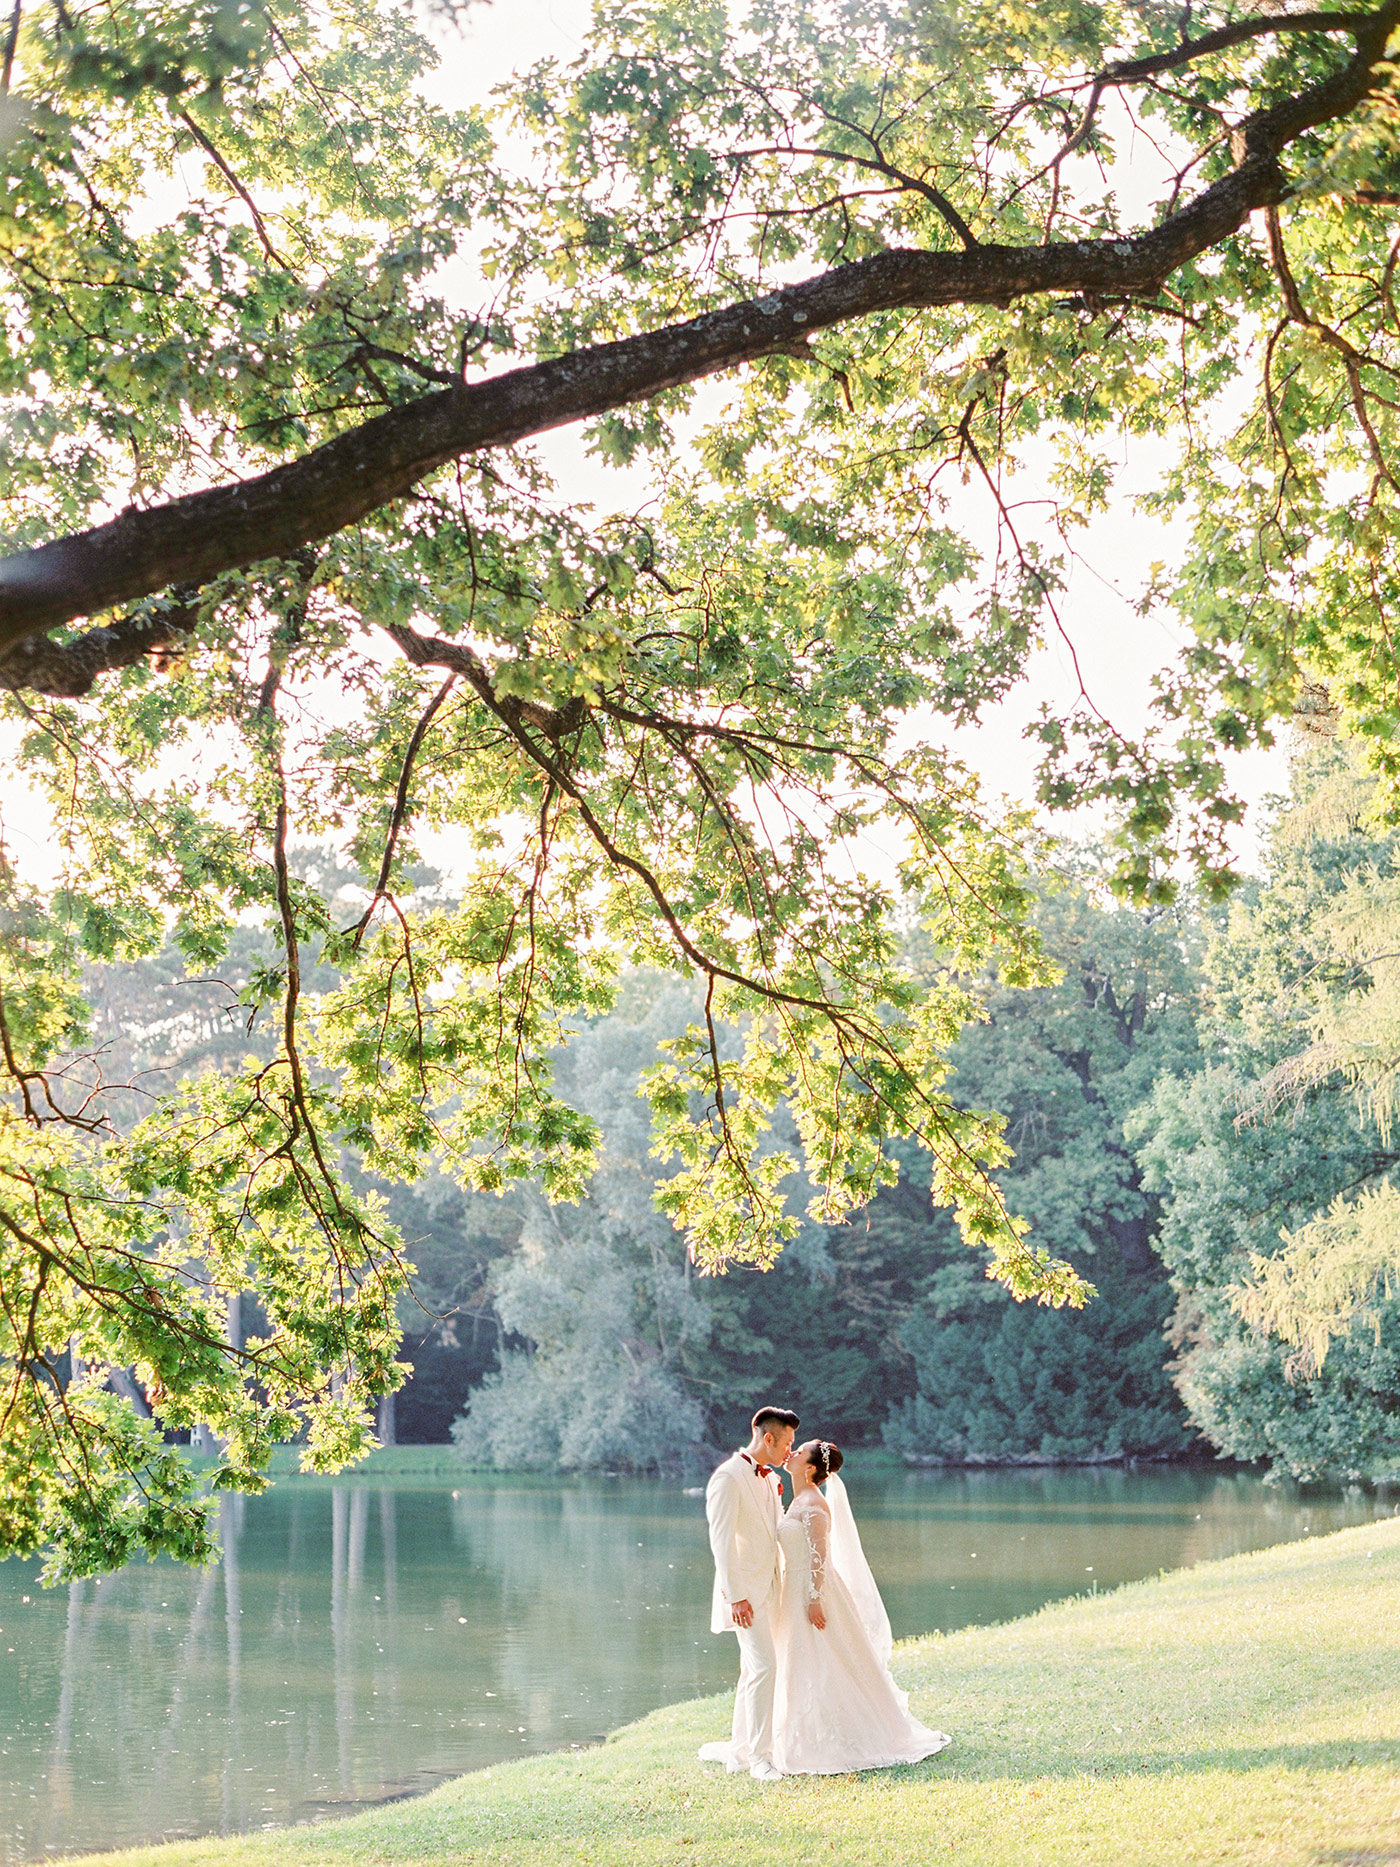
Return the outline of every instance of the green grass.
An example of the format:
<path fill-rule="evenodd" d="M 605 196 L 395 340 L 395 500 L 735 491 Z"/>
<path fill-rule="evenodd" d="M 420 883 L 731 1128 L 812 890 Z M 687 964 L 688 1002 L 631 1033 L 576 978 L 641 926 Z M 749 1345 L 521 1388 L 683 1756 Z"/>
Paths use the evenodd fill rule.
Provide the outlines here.
<path fill-rule="evenodd" d="M 667 1708 L 618 1733 L 602 1748 L 513 1762 L 457 1779 L 424 1798 L 319 1826 L 137 1850 L 119 1857 L 124 1867 L 301 1867 L 457 1863 L 497 1867 L 681 1867 L 857 1867 L 1205 1867 L 1375 1867 L 1400 1862 L 1400 1522 L 1389 1521 L 1166 1575 L 1104 1596 L 1059 1603 L 1019 1622 L 911 1641 L 896 1651 L 896 1670 L 922 1716 L 954 1734 L 954 1748 L 922 1766 L 867 1775 L 760 1785 L 698 1766 L 695 1746 L 725 1732 L 729 1700 L 717 1698 Z"/>
<path fill-rule="evenodd" d="M 273 1448 L 268 1474 L 280 1485 L 292 1480 L 316 1484 L 376 1481 L 394 1477 L 459 1478 L 469 1474 L 490 1477 L 494 1482 L 505 1483 L 518 1479 L 537 1484 L 542 1474 L 505 1472 L 471 1463 L 454 1444 L 383 1446 L 336 1475 L 303 1474 L 299 1469 L 302 1447 L 294 1444 Z M 883 1448 L 861 1449 L 862 1470 L 869 1474 L 900 1474 L 907 1469 L 900 1455 Z M 212 1470 L 217 1459 L 182 1447 L 186 1460 L 199 1471 Z"/>
<path fill-rule="evenodd" d="M 463 1458 L 455 1445 L 410 1445 L 381 1447 L 338 1474 L 327 1476 L 302 1473 L 299 1469 L 302 1447 L 294 1444 L 274 1447 L 268 1471 L 274 1481 L 282 1485 L 292 1481 L 319 1484 L 373 1481 L 396 1477 L 414 1477 L 459 1478 L 472 1469 Z M 187 1462 L 200 1472 L 214 1469 L 216 1459 L 182 1447 Z"/>
<path fill-rule="evenodd" d="M 440 1478 L 487 1477 L 497 1483 L 523 1482 L 537 1484 L 543 1474 L 510 1472 L 472 1464 L 455 1445 L 404 1445 L 381 1447 L 339 1473 L 331 1475 L 304 1474 L 298 1469 L 302 1448 L 296 1444 L 274 1447 L 269 1467 L 270 1477 L 281 1486 L 291 1481 L 320 1485 L 353 1482 L 373 1482 L 395 1478 Z M 869 1474 L 903 1473 L 907 1469 L 899 1455 L 882 1448 L 861 1449 L 862 1470 Z M 185 1459 L 199 1471 L 211 1470 L 217 1460 L 184 1448 Z M 559 1474 L 547 1475 L 556 1481 Z"/>
<path fill-rule="evenodd" d="M 385 1477 L 462 1477 L 469 1468 L 455 1444 L 442 1445 L 404 1445 L 380 1447 L 362 1460 L 330 1478 L 299 1473 L 298 1467 L 302 1449 L 297 1445 L 279 1446 L 273 1450 L 270 1471 L 276 1481 L 283 1482 L 292 1477 L 318 1483 L 376 1480 Z"/>

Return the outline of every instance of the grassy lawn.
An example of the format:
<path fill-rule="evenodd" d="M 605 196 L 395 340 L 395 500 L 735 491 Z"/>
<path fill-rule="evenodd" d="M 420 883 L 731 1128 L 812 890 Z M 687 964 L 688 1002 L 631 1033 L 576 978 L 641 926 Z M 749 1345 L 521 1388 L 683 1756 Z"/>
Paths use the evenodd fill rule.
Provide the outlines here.
<path fill-rule="evenodd" d="M 358 1463 L 331 1477 L 299 1472 L 300 1445 L 284 1445 L 273 1448 L 269 1469 L 272 1480 L 281 1485 L 292 1481 L 320 1485 L 378 1481 L 396 1477 L 460 1478 L 471 1470 L 454 1444 L 442 1445 L 408 1445 L 377 1448 Z M 199 1472 L 212 1471 L 218 1460 L 187 1448 L 181 1448 L 187 1462 Z"/>
<path fill-rule="evenodd" d="M 299 1472 L 300 1445 L 280 1445 L 273 1450 L 269 1471 L 273 1481 L 283 1485 L 291 1480 L 317 1485 L 378 1482 L 396 1478 L 459 1479 L 468 1475 L 503 1483 L 515 1481 L 538 1482 L 538 1474 L 524 1475 L 471 1464 L 455 1444 L 424 1445 L 411 1444 L 382 1447 L 332 1477 Z M 861 1449 L 862 1470 L 868 1474 L 905 1472 L 906 1467 L 899 1455 L 881 1448 Z M 185 1448 L 185 1459 L 199 1471 L 212 1470 L 217 1460 Z"/>
<path fill-rule="evenodd" d="M 291 1477 L 317 1484 L 371 1482 L 390 1477 L 463 1477 L 469 1468 L 455 1444 L 442 1445 L 409 1445 L 380 1447 L 358 1463 L 331 1477 L 303 1474 L 297 1470 L 302 1449 L 297 1445 L 279 1446 L 273 1450 L 270 1472 L 276 1482 L 285 1482 Z"/>
<path fill-rule="evenodd" d="M 118 1857 L 125 1867 L 352 1867 L 353 1863 L 591 1864 L 595 1867 L 796 1867 L 822 1863 L 901 1867 L 948 1861 L 962 1867 L 1363 1867 L 1400 1866 L 1400 1521 L 1390 1521 L 1181 1571 L 1104 1596 L 1064 1602 L 1018 1622 L 905 1643 L 895 1663 L 920 1715 L 954 1734 L 954 1748 L 921 1766 L 859 1777 L 794 1779 L 766 1786 L 701 1768 L 694 1747 L 726 1730 L 728 1699 L 699 1701 L 665 1709 L 618 1733 L 602 1748 L 504 1764 L 451 1782 L 427 1797 L 313 1827 L 136 1850 Z"/>

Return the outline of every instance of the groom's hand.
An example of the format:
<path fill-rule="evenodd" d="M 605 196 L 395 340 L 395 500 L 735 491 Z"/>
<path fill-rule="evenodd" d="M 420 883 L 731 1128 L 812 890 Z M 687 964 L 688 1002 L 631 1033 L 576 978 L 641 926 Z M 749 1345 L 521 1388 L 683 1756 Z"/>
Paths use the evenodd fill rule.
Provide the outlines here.
<path fill-rule="evenodd" d="M 739 1627 L 747 1629 L 753 1624 L 754 1613 L 751 1603 L 746 1599 L 742 1599 L 731 1604 L 731 1613 L 734 1624 Z"/>

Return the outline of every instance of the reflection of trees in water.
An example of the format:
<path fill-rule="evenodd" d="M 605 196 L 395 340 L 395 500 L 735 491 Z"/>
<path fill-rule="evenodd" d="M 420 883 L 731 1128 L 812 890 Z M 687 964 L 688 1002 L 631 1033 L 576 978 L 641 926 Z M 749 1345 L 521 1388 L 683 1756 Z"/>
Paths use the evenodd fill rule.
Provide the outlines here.
<path fill-rule="evenodd" d="M 190 1832 L 224 1832 L 308 1813 L 308 1805 L 379 1788 L 386 1774 L 410 1774 L 417 1730 L 401 1740 L 405 1763 L 381 1765 L 382 1733 L 391 1730 L 396 1703 L 416 1686 L 413 1663 L 396 1652 L 397 1544 L 394 1496 L 338 1486 L 337 1493 L 285 1491 L 268 1509 L 231 1494 L 219 1502 L 220 1565 L 195 1574 L 164 1563 L 69 1587 L 66 1601 L 42 1596 L 25 1631 L 31 1641 L 20 1718 L 43 1748 L 31 1761 L 14 1745 L 0 1769 L 26 1771 L 5 1794 L 14 1812 L 0 1837 L 0 1860 Z M 446 1500 L 440 1500 L 438 1542 L 447 1546 Z M 37 1681 L 53 1682 L 47 1703 Z"/>
<path fill-rule="evenodd" d="M 1173 1566 L 1213 1559 L 1316 1533 L 1325 1533 L 1375 1519 L 1376 1501 L 1357 1490 L 1345 1495 L 1312 1496 L 1289 1484 L 1261 1485 L 1257 1479 L 1241 1474 L 1222 1474 L 1212 1481 L 1209 1492 L 1200 1505 L 1200 1520 L 1189 1542 L 1190 1553 Z"/>
<path fill-rule="evenodd" d="M 453 1503 L 453 1532 L 473 1567 L 477 1612 L 499 1615 L 501 1684 L 534 1722 L 551 1721 L 564 1710 L 586 1709 L 595 1719 L 594 1731 L 638 1702 L 656 1703 L 655 1680 L 675 1681 L 674 1696 L 713 1689 L 727 1677 L 731 1658 L 707 1631 L 711 1578 L 704 1524 L 699 1510 L 657 1509 L 658 1492 L 650 1487 L 636 1498 L 585 1484 L 565 1488 L 466 1490 Z"/>
<path fill-rule="evenodd" d="M 242 1599 L 239 1545 L 243 1529 L 246 1500 L 242 1495 L 222 1494 L 219 1501 L 219 1533 L 223 1556 L 221 1567 L 224 1587 L 228 1726 L 222 1782 L 223 1832 L 227 1833 L 242 1825 L 246 1819 L 246 1786 L 242 1781 L 242 1758 L 245 1749 L 242 1706 Z"/>
<path fill-rule="evenodd" d="M 222 1566 L 195 1573 L 165 1565 L 69 1586 L 61 1654 L 56 1655 L 57 1693 L 35 1827 L 12 1836 L 17 1858 L 144 1833 L 236 1828 L 248 1821 L 246 1788 L 236 1771 L 242 1757 L 241 1666 L 243 1639 L 236 1531 L 244 1500 L 222 1499 L 219 1520 L 227 1554 Z M 221 1587 L 226 1601 L 222 1629 L 214 1612 Z M 134 1830 L 129 1816 L 142 1808 L 148 1813 Z"/>
<path fill-rule="evenodd" d="M 350 1492 L 338 1485 L 332 1495 L 332 1532 L 331 1629 L 335 1728 L 337 1736 L 338 1781 L 342 1796 L 353 1793 L 351 1739 L 354 1709 L 354 1695 L 350 1653 L 350 1595 L 352 1587 L 358 1590 L 363 1576 L 363 1540 L 366 1520 L 363 1508 L 364 1492 L 358 1489 L 353 1500 L 362 1507 L 352 1513 Z M 352 1514 L 360 1546 L 352 1557 L 349 1551 Z"/>
<path fill-rule="evenodd" d="M 84 1626 L 89 1584 L 80 1581 L 69 1584 L 66 1621 L 58 1700 L 53 1721 L 47 1783 L 48 1799 L 39 1846 L 45 1852 L 62 1847 L 61 1837 L 68 1829 L 72 1821 L 74 1784 L 73 1743 L 74 1703 L 84 1659 L 84 1649 L 90 1640 L 90 1628 Z"/>
<path fill-rule="evenodd" d="M 366 1632 L 357 1609 L 367 1585 L 368 1497 L 363 1487 L 336 1486 L 329 1491 L 288 1492 L 283 1509 L 267 1514 L 264 1533 L 242 1551 L 258 1590 L 259 1683 L 264 1715 L 255 1764 L 266 1775 L 268 1749 L 282 1753 L 272 1772 L 281 1783 L 274 1805 L 259 1804 L 262 1819 L 303 1816 L 312 1805 L 355 1797 L 366 1770 L 359 1764 L 357 1738 L 363 1711 L 360 1673 Z"/>
<path fill-rule="evenodd" d="M 221 1568 L 211 1567 L 200 1573 L 170 1677 L 167 1702 L 153 1761 L 153 1777 L 158 1782 L 169 1779 L 184 1731 L 186 1705 L 191 1685 L 201 1683 L 205 1666 L 201 1664 L 202 1651 L 207 1643 L 213 1602 L 221 1579 Z"/>
<path fill-rule="evenodd" d="M 378 1519 L 382 1569 L 382 1622 L 391 1634 L 385 1653 L 375 1655 L 373 1692 L 378 1694 L 377 1715 L 393 1724 L 399 1719 L 406 1698 L 402 1688 L 403 1672 L 397 1661 L 397 1628 L 399 1608 L 398 1565 L 397 1498 L 393 1491 L 386 1488 L 378 1492 Z"/>

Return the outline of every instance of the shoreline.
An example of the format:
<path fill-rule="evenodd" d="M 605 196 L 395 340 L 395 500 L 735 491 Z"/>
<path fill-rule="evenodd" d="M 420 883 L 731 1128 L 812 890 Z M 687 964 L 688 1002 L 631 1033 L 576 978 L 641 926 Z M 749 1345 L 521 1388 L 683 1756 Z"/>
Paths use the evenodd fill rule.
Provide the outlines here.
<path fill-rule="evenodd" d="M 1161 1469 L 1212 1469 L 1230 1473 L 1240 1472 L 1263 1475 L 1264 1461 L 1242 1461 L 1205 1449 L 1166 1454 L 1110 1453 L 1089 1454 L 1074 1458 L 1054 1458 L 1036 1454 L 1002 1457 L 975 1455 L 954 1457 L 906 1452 L 894 1455 L 905 1468 L 918 1470 L 965 1471 L 1081 1470 L 1114 1467 L 1126 1469 L 1149 1467 Z M 1337 1489 L 1344 1488 L 1338 1480 Z"/>
<path fill-rule="evenodd" d="M 710 1468 L 699 1466 L 683 1472 L 637 1473 L 607 1469 L 562 1471 L 506 1469 L 466 1463 L 451 1443 L 400 1445 L 377 1448 L 357 1463 L 333 1474 L 304 1473 L 297 1470 L 298 1446 L 277 1446 L 267 1474 L 273 1484 L 335 1485 L 395 1478 L 449 1480 L 487 1479 L 503 1483 L 635 1482 L 673 1484 L 685 1490 Z M 852 1447 L 850 1456 L 872 1475 L 888 1477 L 922 1471 L 949 1473 L 1089 1471 L 1106 1470 L 1214 1471 L 1223 1475 L 1250 1474 L 1268 1477 L 1263 1461 L 1243 1461 L 1219 1455 L 1207 1448 L 1169 1454 L 1100 1454 L 1069 1460 L 1032 1455 L 1010 1458 L 972 1456 L 957 1458 L 877 1447 Z M 1344 1494 L 1350 1487 L 1340 1480 L 1280 1480 L 1308 1492 Z M 197 1472 L 214 1468 L 215 1457 L 181 1449 Z M 1397 1487 L 1380 1480 L 1363 1486 L 1368 1492 L 1385 1493 Z"/>
<path fill-rule="evenodd" d="M 452 1442 L 378 1447 L 359 1462 L 333 1474 L 303 1473 L 297 1469 L 298 1445 L 275 1447 L 267 1475 L 272 1485 L 328 1486 L 416 1479 L 441 1482 L 483 1480 L 524 1485 L 623 1482 L 673 1484 L 686 1492 L 711 1469 L 704 1466 L 659 1475 L 606 1469 L 567 1471 L 505 1469 L 466 1463 Z M 900 1452 L 886 1446 L 854 1447 L 849 1452 L 871 1476 L 889 1477 L 925 1472 L 949 1474 L 1127 1471 L 1139 1470 L 1249 1474 L 1271 1481 L 1265 1461 L 1237 1460 L 1201 1446 L 1170 1454 L 1095 1454 L 1075 1459 L 1040 1457 L 945 1457 L 934 1454 Z M 1308 1481 L 1280 1477 L 1278 1482 L 1310 1495 L 1346 1495 L 1352 1484 L 1334 1477 Z M 1362 1482 L 1364 1492 L 1382 1497 L 1400 1490 L 1400 1479 Z M 179 1448 L 197 1473 L 214 1469 L 215 1457 Z"/>

